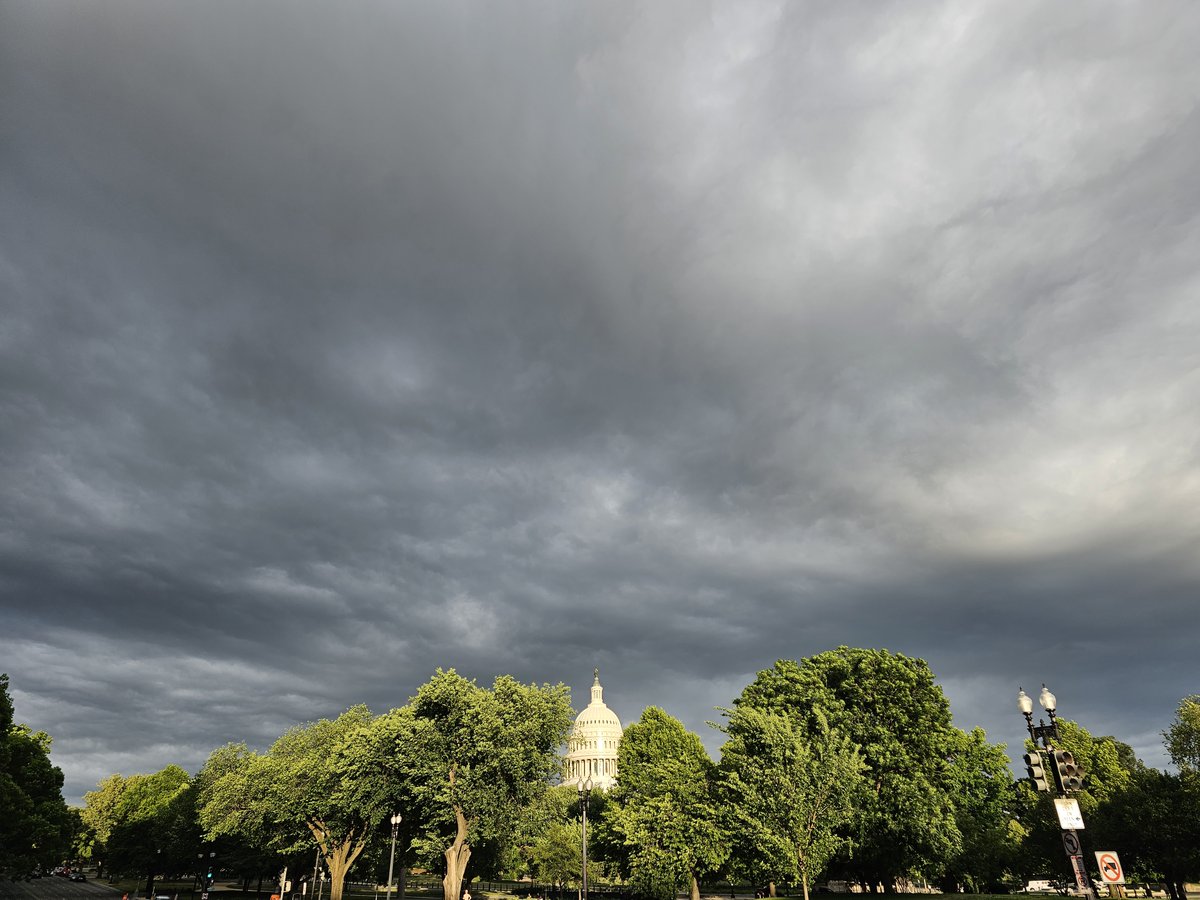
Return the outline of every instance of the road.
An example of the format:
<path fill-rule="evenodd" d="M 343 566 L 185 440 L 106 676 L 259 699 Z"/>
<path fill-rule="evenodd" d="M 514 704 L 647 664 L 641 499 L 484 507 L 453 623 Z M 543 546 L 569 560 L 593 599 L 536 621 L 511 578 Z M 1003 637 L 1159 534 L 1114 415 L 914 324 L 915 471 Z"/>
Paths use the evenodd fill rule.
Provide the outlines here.
<path fill-rule="evenodd" d="M 39 879 L 12 882 L 0 878 L 0 900 L 115 900 L 120 900 L 120 895 L 107 885 L 90 881 L 80 882 L 73 882 L 64 877 L 56 876 L 46 876 Z"/>

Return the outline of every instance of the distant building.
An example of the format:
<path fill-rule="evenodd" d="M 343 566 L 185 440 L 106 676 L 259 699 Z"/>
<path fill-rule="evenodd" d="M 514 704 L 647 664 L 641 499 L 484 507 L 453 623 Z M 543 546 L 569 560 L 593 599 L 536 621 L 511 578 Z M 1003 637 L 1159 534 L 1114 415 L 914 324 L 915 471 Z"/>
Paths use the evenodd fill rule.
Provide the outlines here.
<path fill-rule="evenodd" d="M 565 759 L 565 783 L 580 784 L 590 777 L 593 787 L 607 790 L 616 785 L 618 749 L 622 734 L 622 726 L 618 716 L 603 702 L 603 689 L 595 669 L 590 702 L 577 716 L 568 745 L 568 752 Z"/>

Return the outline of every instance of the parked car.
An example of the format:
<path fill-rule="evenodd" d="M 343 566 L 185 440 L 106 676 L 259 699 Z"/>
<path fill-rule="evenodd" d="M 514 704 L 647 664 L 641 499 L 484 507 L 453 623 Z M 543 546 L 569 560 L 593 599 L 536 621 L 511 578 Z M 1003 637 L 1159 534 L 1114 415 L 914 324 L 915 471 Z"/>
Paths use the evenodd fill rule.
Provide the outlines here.
<path fill-rule="evenodd" d="M 73 882 L 82 882 L 86 881 L 86 877 L 82 871 L 73 871 L 69 876 L 69 880 Z"/>

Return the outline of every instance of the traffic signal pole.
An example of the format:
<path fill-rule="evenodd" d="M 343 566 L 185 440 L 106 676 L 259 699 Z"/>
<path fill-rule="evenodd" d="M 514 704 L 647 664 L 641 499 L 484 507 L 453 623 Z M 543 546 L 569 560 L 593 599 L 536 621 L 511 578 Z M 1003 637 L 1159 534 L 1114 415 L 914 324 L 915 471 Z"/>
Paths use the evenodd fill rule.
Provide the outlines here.
<path fill-rule="evenodd" d="M 1043 683 L 1040 700 L 1050 719 L 1049 724 L 1039 718 L 1038 725 L 1033 724 L 1032 701 L 1021 688 L 1018 695 L 1018 706 L 1025 719 L 1034 750 L 1024 756 L 1028 777 L 1034 789 L 1040 793 L 1050 793 L 1052 789 L 1046 771 L 1048 761 L 1053 780 L 1056 810 L 1062 830 L 1062 842 L 1078 886 L 1092 900 L 1099 900 L 1098 894 L 1085 864 L 1078 830 L 1084 827 L 1077 801 L 1069 795 L 1082 789 L 1083 772 L 1071 752 L 1056 748 L 1052 742 L 1059 740 L 1056 712 L 1056 700 Z"/>

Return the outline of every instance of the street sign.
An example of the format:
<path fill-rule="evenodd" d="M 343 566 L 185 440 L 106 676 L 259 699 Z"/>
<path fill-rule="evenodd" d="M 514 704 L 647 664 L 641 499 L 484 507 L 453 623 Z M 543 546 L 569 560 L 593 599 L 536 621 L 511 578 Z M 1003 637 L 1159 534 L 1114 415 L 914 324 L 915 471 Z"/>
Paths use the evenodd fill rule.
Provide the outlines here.
<path fill-rule="evenodd" d="M 1083 862 L 1083 857 L 1079 855 L 1071 855 L 1071 859 L 1077 885 L 1080 890 L 1090 895 L 1090 886 L 1088 880 L 1086 869 Z"/>
<path fill-rule="evenodd" d="M 1102 881 L 1106 884 L 1124 884 L 1125 880 L 1123 870 L 1116 851 L 1099 851 L 1095 853 Z"/>
<path fill-rule="evenodd" d="M 1064 848 L 1068 856 L 1075 856 L 1081 854 L 1081 845 L 1078 836 L 1072 831 L 1065 831 L 1062 835 L 1062 840 Z"/>
<path fill-rule="evenodd" d="M 1085 827 L 1078 801 L 1073 798 L 1056 798 L 1054 802 L 1061 828 L 1065 830 L 1081 830 Z"/>

